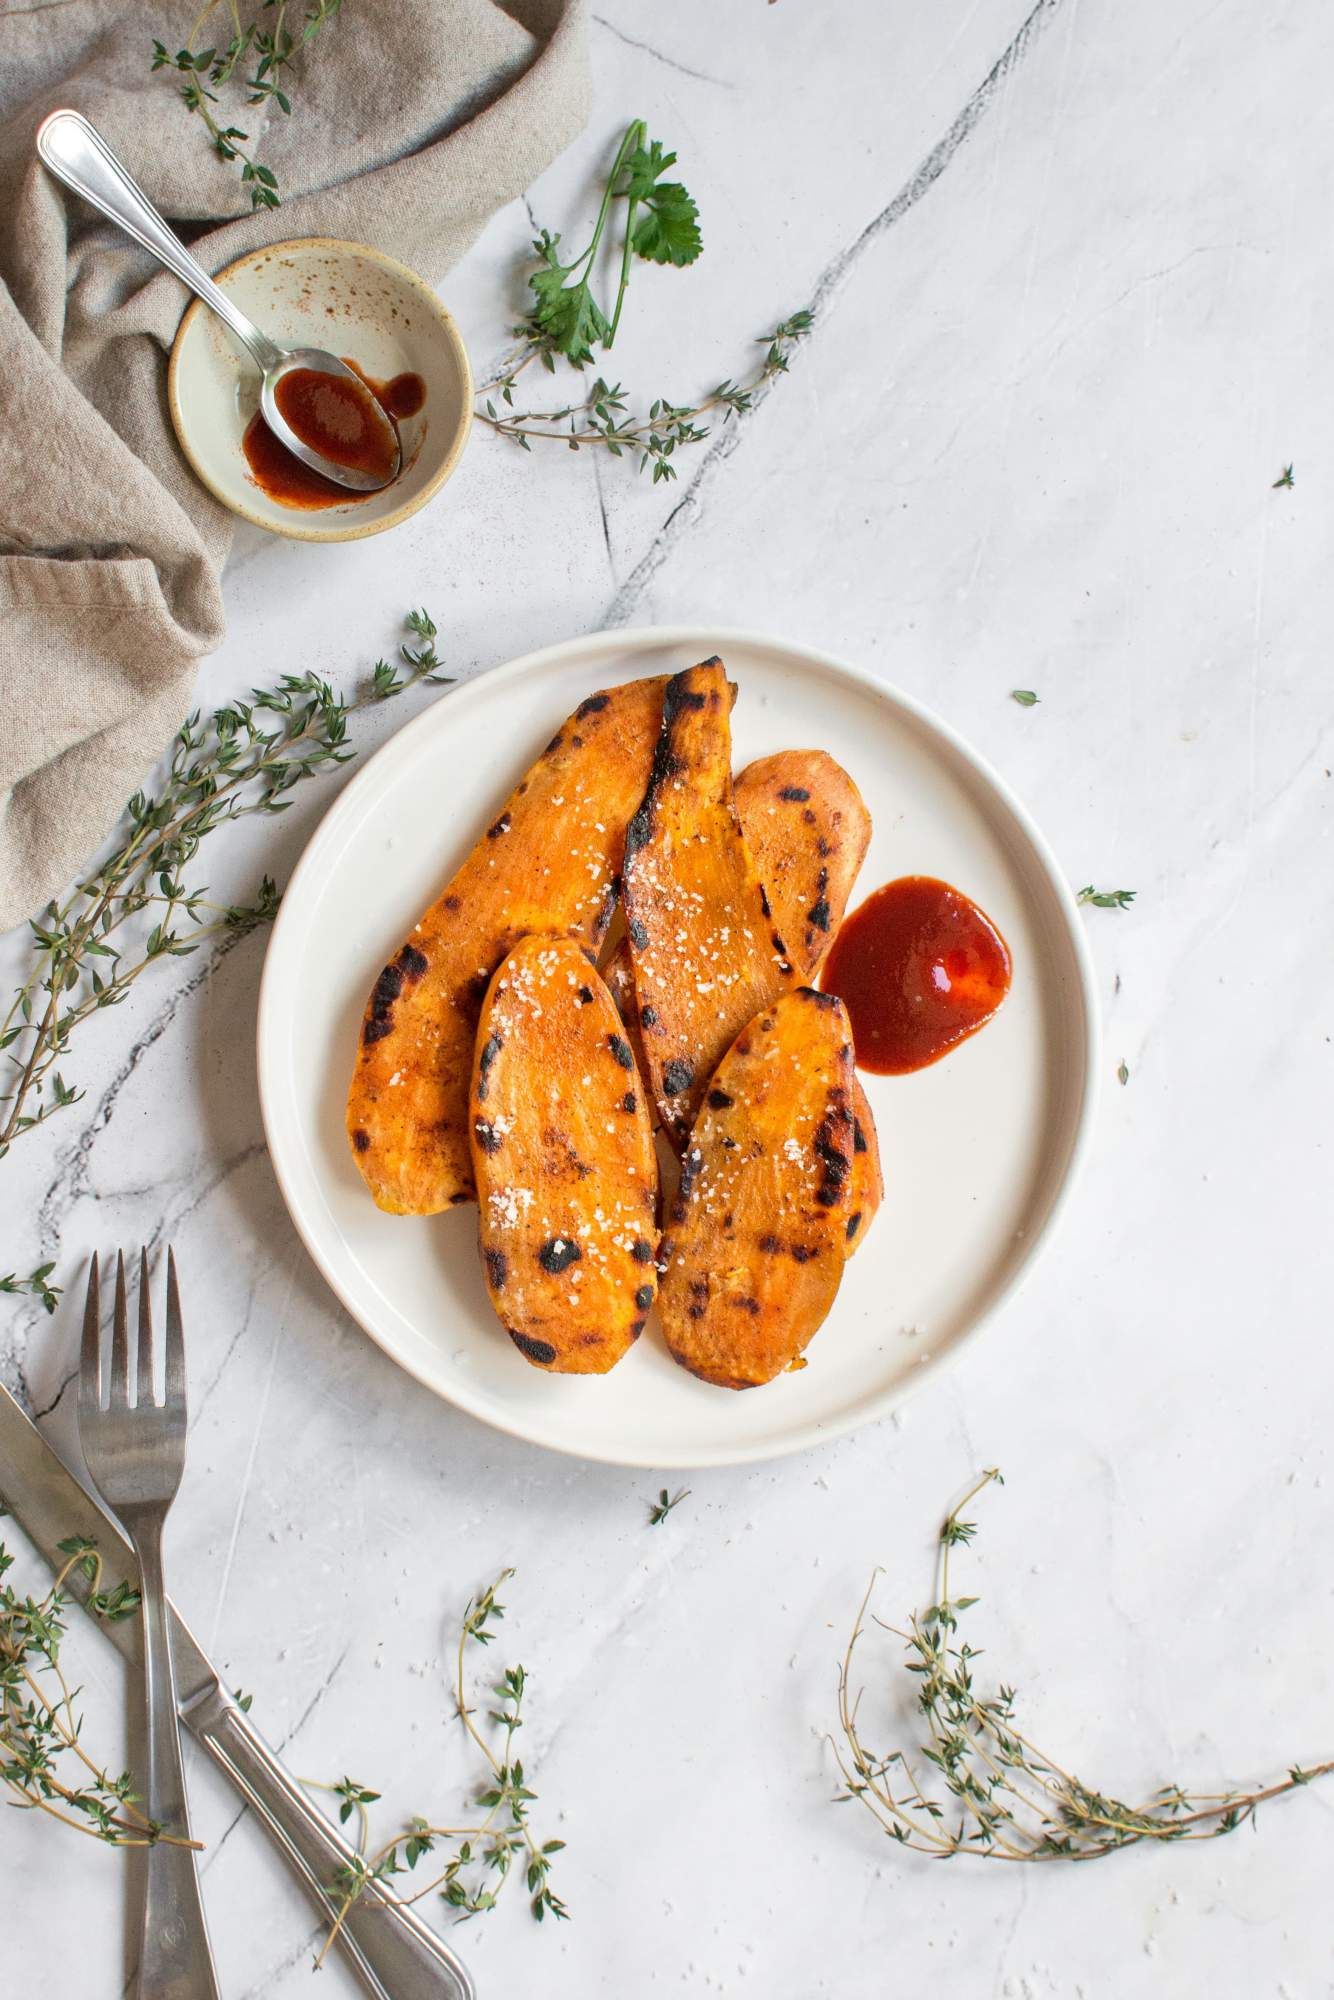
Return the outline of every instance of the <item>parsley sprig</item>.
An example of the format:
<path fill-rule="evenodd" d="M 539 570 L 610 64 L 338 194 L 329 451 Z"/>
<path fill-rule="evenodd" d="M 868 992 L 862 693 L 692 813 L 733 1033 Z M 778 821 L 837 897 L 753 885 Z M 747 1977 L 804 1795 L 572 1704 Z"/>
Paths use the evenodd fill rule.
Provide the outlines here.
<path fill-rule="evenodd" d="M 523 1878 L 532 1917 L 566 1919 L 570 1913 L 548 1882 L 553 1859 L 565 1846 L 561 1840 L 539 1842 L 528 1819 L 535 1796 L 513 1744 L 522 1725 L 527 1676 L 522 1665 L 506 1668 L 488 1690 L 484 1711 L 473 1705 L 467 1690 L 467 1651 L 470 1645 L 489 1646 L 505 1611 L 496 1594 L 515 1573 L 506 1568 L 492 1584 L 468 1601 L 461 1621 L 453 1689 L 456 1712 L 484 1764 L 484 1776 L 473 1796 L 478 1815 L 463 1825 L 438 1824 L 418 1815 L 375 1851 L 370 1849 L 368 1808 L 380 1795 L 353 1778 L 315 1787 L 339 1797 L 341 1821 L 358 1816 L 357 1858 L 332 1883 L 335 1918 L 316 1962 L 321 1964 L 358 1898 L 370 1883 L 413 1873 L 427 1855 L 436 1863 L 427 1881 L 402 1896 L 410 1904 L 437 1893 L 460 1921 L 490 1912 L 508 1880 Z"/>
<path fill-rule="evenodd" d="M 700 420 L 716 411 L 726 420 L 747 412 L 758 390 L 787 369 L 793 347 L 814 325 L 810 310 L 796 312 L 763 337 L 764 360 L 740 381 L 726 379 L 693 403 L 660 394 L 635 411 L 622 384 L 598 375 L 589 391 L 559 406 L 518 408 L 514 397 L 519 376 L 536 361 L 553 374 L 562 360 L 581 372 L 614 343 L 636 259 L 679 268 L 695 263 L 703 248 L 696 202 L 681 182 L 665 178 L 678 157 L 657 140 L 649 140 L 643 119 L 627 126 L 607 177 L 590 241 L 572 260 L 564 256 L 561 234 L 542 230 L 532 244 L 538 263 L 529 280 L 534 306 L 515 330 L 522 345 L 507 365 L 480 389 L 476 416 L 494 432 L 527 451 L 535 440 L 551 440 L 571 450 L 600 449 L 617 458 L 628 456 L 657 483 L 676 478 L 675 456 L 681 448 L 705 441 L 711 428 Z M 616 296 L 611 311 L 605 311 L 596 291 L 599 259 L 608 230 L 623 203 L 624 211 Z"/>
<path fill-rule="evenodd" d="M 135 981 L 153 964 L 191 954 L 208 940 L 234 941 L 272 919 L 280 893 L 266 874 L 251 903 L 221 904 L 186 879 L 205 839 L 220 826 L 254 814 L 286 812 L 295 786 L 354 757 L 347 733 L 349 716 L 420 683 L 444 684 L 434 625 L 425 610 L 412 612 L 405 623 L 421 645 L 400 648 L 400 666 L 379 660 L 365 689 L 349 699 L 315 674 L 284 675 L 276 685 L 220 709 L 205 723 L 197 712 L 186 720 L 169 755 L 165 776 L 154 790 L 135 793 L 104 860 L 31 924 L 32 964 L 0 1022 L 0 1117 L 0 1159 L 16 1139 L 83 1096 L 61 1068 L 78 1028 L 95 1012 L 123 1003 Z M 0 1291 L 29 1290 L 53 1310 L 48 1265 L 26 1280 L 0 1279 Z"/>
<path fill-rule="evenodd" d="M 862 1600 L 838 1678 L 839 1741 L 833 1746 L 843 1782 L 839 1798 L 860 1802 L 895 1843 L 942 1859 L 964 1854 L 1015 1861 L 1087 1860 L 1145 1840 L 1165 1842 L 1217 1838 L 1254 1819 L 1259 1805 L 1334 1772 L 1334 1759 L 1306 1768 L 1294 1764 L 1282 1780 L 1245 1793 L 1192 1794 L 1178 1784 L 1164 1785 L 1146 1805 L 1132 1806 L 1087 1785 L 1037 1747 L 1015 1724 L 1016 1691 L 1002 1684 L 994 1693 L 980 1693 L 974 1677 L 979 1651 L 957 1637 L 959 1618 L 979 1600 L 951 1594 L 950 1552 L 973 1541 L 977 1524 L 962 1518 L 963 1509 L 1001 1474 L 988 1468 L 945 1520 L 939 1533 L 935 1602 L 912 1616 L 908 1628 L 886 1627 L 906 1643 L 908 1672 L 915 1677 L 923 1735 L 914 1752 L 873 1750 L 862 1733 L 861 1694 L 852 1692 L 854 1654 L 863 1636 L 875 1577 Z"/>

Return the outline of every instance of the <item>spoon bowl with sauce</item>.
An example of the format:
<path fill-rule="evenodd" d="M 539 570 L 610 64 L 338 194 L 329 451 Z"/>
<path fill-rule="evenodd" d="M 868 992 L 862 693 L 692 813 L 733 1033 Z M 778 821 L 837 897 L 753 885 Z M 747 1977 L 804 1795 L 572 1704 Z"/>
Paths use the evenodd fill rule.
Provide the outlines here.
<path fill-rule="evenodd" d="M 270 339 L 213 281 L 164 222 L 92 125 L 75 110 L 57 109 L 42 122 L 36 137 L 37 152 L 49 170 L 154 256 L 211 308 L 249 352 L 263 376 L 260 399 L 265 422 L 287 451 L 315 473 L 354 492 L 375 492 L 389 485 L 401 470 L 402 452 L 394 422 L 359 375 L 340 357 L 317 347 L 287 348 Z"/>

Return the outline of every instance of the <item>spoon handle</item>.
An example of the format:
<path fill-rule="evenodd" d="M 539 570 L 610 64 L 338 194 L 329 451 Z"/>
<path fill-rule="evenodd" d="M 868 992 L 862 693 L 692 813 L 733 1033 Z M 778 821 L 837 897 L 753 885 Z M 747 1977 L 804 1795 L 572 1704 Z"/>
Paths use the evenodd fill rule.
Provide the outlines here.
<path fill-rule="evenodd" d="M 79 112 L 58 108 L 43 121 L 36 135 L 37 152 L 48 169 L 154 256 L 212 308 L 249 351 L 263 374 L 283 360 L 283 352 L 247 318 L 199 265 L 146 198 L 93 126 Z"/>

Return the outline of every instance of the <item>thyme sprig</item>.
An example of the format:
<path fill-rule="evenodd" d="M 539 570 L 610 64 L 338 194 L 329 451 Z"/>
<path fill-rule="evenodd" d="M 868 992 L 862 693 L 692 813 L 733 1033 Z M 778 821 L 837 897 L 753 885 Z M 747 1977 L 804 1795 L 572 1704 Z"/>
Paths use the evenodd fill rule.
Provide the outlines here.
<path fill-rule="evenodd" d="M 251 903 L 220 904 L 184 879 L 205 838 L 218 827 L 250 815 L 283 813 L 297 784 L 349 761 L 348 718 L 419 683 L 447 683 L 434 643 L 437 629 L 424 610 L 411 612 L 406 623 L 422 645 L 400 648 L 401 667 L 378 660 L 366 687 L 347 698 L 316 674 L 284 675 L 276 685 L 219 709 L 205 723 L 197 712 L 186 720 L 169 754 L 165 776 L 156 790 L 136 792 L 103 862 L 31 923 L 32 965 L 0 1021 L 0 1049 L 11 1073 L 0 1081 L 0 1159 L 14 1140 L 84 1095 L 60 1070 L 77 1028 L 94 1013 L 122 1002 L 137 979 L 154 963 L 194 953 L 207 939 L 235 940 L 274 917 L 280 892 L 265 874 Z M 30 1290 L 53 1310 L 48 1265 L 27 1280 L 5 1279 L 0 1290 Z"/>
<path fill-rule="evenodd" d="M 1334 1772 L 1334 1759 L 1310 1767 L 1290 1766 L 1285 1778 L 1249 1792 L 1191 1793 L 1177 1783 L 1164 1786 L 1144 1805 L 1132 1806 L 1092 1788 L 1039 1749 L 1014 1722 L 1016 1691 L 1004 1685 L 984 1696 L 974 1684 L 975 1648 L 957 1638 L 959 1618 L 978 1598 L 951 1595 L 950 1551 L 972 1542 L 977 1526 L 962 1511 L 1001 1474 L 994 1467 L 983 1472 L 944 1522 L 939 1534 L 935 1602 L 912 1616 L 907 1630 L 886 1626 L 906 1643 L 908 1672 L 916 1676 L 924 1734 L 915 1756 L 935 1773 L 932 1796 L 908 1751 L 876 1751 L 864 1740 L 859 1721 L 862 1693 L 852 1693 L 854 1655 L 865 1630 L 874 1577 L 861 1603 L 838 1677 L 838 1712 L 841 1740 L 833 1745 L 843 1783 L 839 1798 L 861 1802 L 888 1836 L 901 1845 L 941 1859 L 966 1854 L 1020 1862 L 1093 1859 L 1137 1842 L 1215 1839 L 1254 1819 L 1259 1805 Z"/>
<path fill-rule="evenodd" d="M 476 416 L 501 436 L 529 451 L 533 439 L 554 441 L 576 451 L 582 448 L 604 449 L 614 457 L 636 455 L 640 472 L 651 466 L 654 483 L 677 477 L 673 458 L 679 448 L 704 441 L 712 432 L 698 420 L 714 411 L 722 411 L 724 421 L 749 411 L 758 391 L 774 377 L 788 371 L 792 350 L 813 326 L 813 314 L 803 308 L 756 342 L 766 349 L 762 363 L 740 382 L 727 379 L 695 403 L 681 406 L 664 397 L 655 398 L 644 413 L 631 412 L 623 387 L 598 377 L 586 398 L 557 408 L 515 410 L 514 389 L 519 372 L 534 357 L 531 350 L 517 365 L 488 385 L 486 390 L 498 392 L 504 408 L 498 408 L 494 395 L 485 392 Z"/>
<path fill-rule="evenodd" d="M 250 106 L 273 104 L 286 116 L 292 113 L 290 68 L 295 58 L 341 10 L 342 0 L 308 0 L 295 31 L 286 24 L 297 11 L 287 0 L 264 0 L 249 19 L 243 18 L 239 0 L 225 0 L 232 32 L 227 42 L 197 49 L 193 45 L 204 26 L 223 0 L 208 0 L 188 33 L 187 44 L 173 55 L 159 39 L 152 42 L 151 72 L 167 69 L 186 77 L 179 93 L 188 111 L 202 120 L 214 151 L 225 161 L 239 161 L 242 184 L 250 195 L 252 210 L 279 207 L 281 198 L 275 173 L 255 158 L 247 129 L 225 123 L 209 108 L 220 103 L 219 94 L 243 71 L 240 85 Z M 244 74 L 243 66 L 254 63 L 252 73 Z"/>
<path fill-rule="evenodd" d="M 453 1691 L 456 1713 L 484 1762 L 485 1774 L 472 1799 L 478 1813 L 463 1824 L 438 1824 L 418 1815 L 382 1846 L 371 1850 L 368 1808 L 381 1795 L 346 1775 L 338 1784 L 317 1786 L 340 1798 L 340 1819 L 345 1823 L 356 1813 L 358 1828 L 356 1860 L 340 1871 L 331 1887 L 335 1918 L 316 1961 L 321 1964 L 355 1903 L 370 1884 L 415 1872 L 425 1856 L 435 1857 L 428 1879 L 402 1898 L 411 1904 L 437 1893 L 460 1922 L 493 1910 L 506 1881 L 523 1876 L 532 1917 L 566 1919 L 570 1913 L 548 1882 L 553 1857 L 565 1847 L 561 1840 L 538 1841 L 529 1823 L 529 1810 L 537 1795 L 526 1782 L 523 1763 L 514 1753 L 514 1740 L 522 1725 L 527 1676 L 522 1666 L 509 1667 L 484 1693 L 491 1698 L 483 1713 L 468 1697 L 466 1656 L 469 1645 L 488 1646 L 505 1611 L 496 1594 L 515 1573 L 505 1568 L 492 1584 L 468 1601 L 460 1626 Z"/>
<path fill-rule="evenodd" d="M 78 1831 L 114 1845 L 147 1846 L 161 1839 L 180 1845 L 200 1845 L 165 1833 L 141 1812 L 129 1773 L 112 1774 L 86 1749 L 76 1703 L 79 1691 L 69 1685 L 62 1663 L 68 1578 L 77 1571 L 88 1581 L 84 1608 L 110 1624 L 135 1614 L 140 1594 L 124 1581 L 109 1586 L 104 1582 L 102 1560 L 93 1540 L 72 1536 L 58 1545 L 65 1560 L 46 1595 L 34 1599 L 4 1580 L 15 1559 L 0 1542 L 0 1781 L 13 1807 L 44 1812 Z"/>

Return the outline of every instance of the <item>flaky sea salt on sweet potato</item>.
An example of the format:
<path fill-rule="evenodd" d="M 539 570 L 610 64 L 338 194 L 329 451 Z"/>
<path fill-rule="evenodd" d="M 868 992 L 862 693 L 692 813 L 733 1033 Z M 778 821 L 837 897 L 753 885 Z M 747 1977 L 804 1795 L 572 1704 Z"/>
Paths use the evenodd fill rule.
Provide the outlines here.
<path fill-rule="evenodd" d="M 747 1025 L 717 1068 L 684 1156 L 681 1181 L 659 1252 L 661 1316 L 669 1350 L 681 1365 L 711 1384 L 738 1389 L 764 1384 L 795 1363 L 833 1305 L 843 1269 L 855 1143 L 852 1103 L 853 1053 L 847 1013 L 838 998 L 803 987 L 779 999 Z"/>
<path fill-rule="evenodd" d="M 641 1079 L 610 995 L 578 944 L 564 938 L 532 936 L 519 943 L 496 972 L 481 1012 L 471 1086 L 471 1143 L 480 1214 L 480 1244 L 492 1305 L 517 1348 L 531 1362 L 554 1373 L 605 1373 L 619 1360 L 641 1332 L 656 1292 L 654 1249 L 658 1178 L 651 1124 Z"/>
<path fill-rule="evenodd" d="M 660 1122 L 680 1150 L 714 1068 L 746 1020 L 797 980 L 746 844 L 732 798 L 729 688 L 721 660 L 714 658 L 670 678 L 664 691 L 662 728 L 645 797 L 626 832 L 623 895 L 638 1011 L 638 1029 Z"/>
<path fill-rule="evenodd" d="M 559 730 L 375 984 L 365 1013 L 347 1109 L 347 1129 L 356 1162 L 379 1207 L 394 1213 L 428 1214 L 468 1200 L 475 1192 L 469 1147 L 468 1088 L 478 1016 L 491 974 L 518 939 L 531 933 L 564 933 L 593 948 L 601 942 L 616 903 L 627 822 L 642 800 L 660 727 L 663 680 L 644 679 L 590 695 Z"/>

